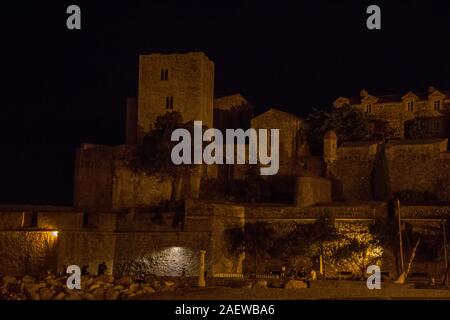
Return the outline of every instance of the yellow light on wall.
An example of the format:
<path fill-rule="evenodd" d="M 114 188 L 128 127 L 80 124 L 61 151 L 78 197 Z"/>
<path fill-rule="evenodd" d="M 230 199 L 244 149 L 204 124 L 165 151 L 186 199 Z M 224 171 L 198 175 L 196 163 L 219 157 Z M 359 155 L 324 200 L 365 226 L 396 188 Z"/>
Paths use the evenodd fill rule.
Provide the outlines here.
<path fill-rule="evenodd" d="M 59 232 L 57 231 L 52 231 L 51 233 L 52 237 L 56 238 L 57 237 L 58 237 Z"/>

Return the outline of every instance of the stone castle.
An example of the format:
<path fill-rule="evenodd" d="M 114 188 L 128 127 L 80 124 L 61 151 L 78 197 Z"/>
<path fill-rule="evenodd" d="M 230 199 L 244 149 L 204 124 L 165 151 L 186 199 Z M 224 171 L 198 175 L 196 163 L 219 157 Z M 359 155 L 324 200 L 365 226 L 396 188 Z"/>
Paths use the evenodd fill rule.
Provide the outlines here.
<path fill-rule="evenodd" d="M 332 103 L 336 109 L 348 104 L 387 122 L 395 129 L 396 138 L 389 141 L 364 141 L 339 143 L 336 134 L 330 130 L 323 138 L 324 156 L 312 156 L 300 135 L 305 122 L 301 117 L 274 108 L 254 117 L 254 107 L 240 94 L 214 98 L 214 64 L 203 52 L 182 54 L 153 54 L 140 56 L 138 97 L 127 99 L 126 144 L 117 146 L 83 144 L 76 153 L 73 208 L 24 206 L 0 207 L 0 272 L 15 274 L 61 270 L 62 266 L 71 264 L 96 266 L 105 260 L 111 273 L 117 274 L 143 271 L 163 275 L 180 275 L 184 269 L 189 276 L 198 274 L 198 253 L 200 249 L 206 250 L 208 275 L 245 272 L 245 256 L 228 254 L 225 229 L 250 222 L 263 221 L 279 226 L 295 222 L 307 223 L 324 214 L 332 214 L 341 225 L 352 225 L 364 230 L 376 219 L 386 218 L 393 215 L 386 200 L 398 191 L 431 192 L 440 201 L 450 201 L 450 153 L 448 149 L 448 118 L 446 114 L 450 104 L 450 92 L 430 88 L 428 95 L 409 93 L 402 96 L 372 96 L 363 90 L 359 98 L 340 97 Z M 245 165 L 206 166 L 199 170 L 184 172 L 179 190 L 174 190 L 171 181 L 134 170 L 130 163 L 144 135 L 151 130 L 155 119 L 169 111 L 179 111 L 185 122 L 200 120 L 210 128 L 280 128 L 280 170 L 276 176 L 267 178 L 270 184 L 289 199 L 289 203 L 249 204 L 213 201 L 198 198 L 205 179 L 224 183 L 229 179 L 243 179 Z M 405 204 L 402 208 L 402 219 L 439 229 L 450 213 L 450 205 L 440 204 Z M 423 140 L 405 140 L 405 128 L 408 122 L 416 118 L 425 119 L 436 134 L 434 138 Z M 152 208 L 169 199 L 175 191 L 176 198 L 185 202 L 182 223 L 173 224 L 177 212 L 166 212 L 157 219 Z M 429 271 L 439 270 L 440 262 L 422 266 Z M 277 262 L 268 262 L 266 271 L 276 266 Z M 392 270 L 392 261 L 386 260 L 385 268 Z"/>

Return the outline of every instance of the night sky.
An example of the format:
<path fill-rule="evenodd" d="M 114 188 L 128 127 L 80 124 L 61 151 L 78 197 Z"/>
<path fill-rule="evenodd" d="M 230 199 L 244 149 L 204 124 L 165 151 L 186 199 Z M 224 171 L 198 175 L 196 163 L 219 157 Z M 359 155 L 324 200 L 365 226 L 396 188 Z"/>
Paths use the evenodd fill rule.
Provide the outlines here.
<path fill-rule="evenodd" d="M 25 1 L 14 4 L 1 3 L 0 14 L 2 94 L 0 112 L 1 151 L 0 164 L 0 203 L 71 204 L 75 148 L 83 142 L 106 144 L 124 143 L 125 98 L 137 95 L 138 55 L 143 53 L 204 51 L 215 63 L 215 90 L 217 96 L 239 92 L 255 105 L 257 114 L 272 106 L 304 117 L 314 108 L 326 108 L 339 95 L 357 95 L 363 87 L 374 93 L 405 93 L 409 90 L 426 91 L 429 85 L 450 89 L 450 5 L 443 2 L 421 1 L 393 1 L 389 3 L 356 1 L 265 1 L 201 1 L 91 1 Z M 82 12 L 82 31 L 69 31 L 66 27 L 66 7 L 71 4 L 80 5 Z M 371 31 L 366 28 L 366 7 L 371 4 L 379 4 L 382 11 L 382 30 Z"/>

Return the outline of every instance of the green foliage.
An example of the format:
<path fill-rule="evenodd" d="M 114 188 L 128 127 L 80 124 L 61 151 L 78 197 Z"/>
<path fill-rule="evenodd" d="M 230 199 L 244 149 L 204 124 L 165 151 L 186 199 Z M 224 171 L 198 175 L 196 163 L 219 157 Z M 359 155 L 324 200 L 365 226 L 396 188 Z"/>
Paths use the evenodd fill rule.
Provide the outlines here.
<path fill-rule="evenodd" d="M 270 248 L 272 248 L 275 237 L 275 233 L 272 227 L 268 223 L 260 222 L 256 222 L 254 223 L 249 223 L 245 224 L 244 228 L 235 228 L 227 229 L 225 232 L 230 244 L 229 250 L 232 252 L 238 252 L 247 251 L 253 254 L 255 268 L 254 271 L 256 275 L 257 269 L 257 261 L 259 257 L 269 252 Z"/>
<path fill-rule="evenodd" d="M 230 201 L 251 203 L 260 202 L 269 202 L 271 198 L 270 184 L 260 175 L 259 167 L 255 165 L 256 166 L 250 166 L 246 172 L 242 180 L 237 179 L 229 180 L 228 183 L 228 188 L 222 181 L 214 179 L 206 180 L 202 181 L 202 185 L 200 198 L 211 200 Z"/>
<path fill-rule="evenodd" d="M 143 170 L 148 174 L 153 174 L 165 177 L 170 177 L 174 178 L 177 174 L 177 166 L 174 165 L 171 160 L 171 151 L 176 142 L 171 142 L 171 134 L 175 129 L 183 127 L 181 113 L 174 111 L 176 112 L 169 112 L 157 118 L 151 130 L 143 138 L 142 142 L 137 151 L 137 157 L 134 164 L 135 168 Z"/>
<path fill-rule="evenodd" d="M 316 154 L 322 154 L 323 150 L 323 138 L 325 133 L 330 130 L 334 130 L 338 137 L 339 144 L 345 141 L 372 140 L 382 140 L 389 139 L 393 134 L 393 130 L 389 127 L 387 123 L 376 119 L 371 115 L 347 105 L 340 108 L 334 108 L 329 112 L 322 110 L 317 110 L 310 114 L 307 119 L 307 129 L 304 133 L 313 153 Z"/>
<path fill-rule="evenodd" d="M 299 257 L 307 257 L 312 260 L 314 256 L 322 255 L 326 255 L 325 247 L 331 243 L 343 239 L 336 228 L 334 219 L 328 215 L 323 215 L 317 219 L 314 223 L 302 224 L 295 224 L 291 231 L 285 234 L 279 236 L 273 241 L 274 245 L 270 250 L 270 252 L 273 256 L 286 261 L 290 260 L 291 264 L 295 265 Z"/>
<path fill-rule="evenodd" d="M 418 118 L 411 120 L 406 123 L 406 134 L 407 138 L 412 139 L 424 139 L 431 138 L 433 137 L 433 133 L 431 132 L 423 119 L 416 119 Z"/>

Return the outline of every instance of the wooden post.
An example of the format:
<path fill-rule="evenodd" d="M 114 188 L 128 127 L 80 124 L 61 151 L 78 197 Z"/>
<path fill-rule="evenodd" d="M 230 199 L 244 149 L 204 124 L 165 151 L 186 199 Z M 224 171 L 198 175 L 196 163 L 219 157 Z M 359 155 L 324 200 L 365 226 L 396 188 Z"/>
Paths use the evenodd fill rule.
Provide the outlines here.
<path fill-rule="evenodd" d="M 446 228 L 446 221 L 444 218 L 443 227 L 443 236 L 444 250 L 445 268 L 446 270 L 448 266 L 448 254 L 447 245 Z"/>
<path fill-rule="evenodd" d="M 400 263 L 400 273 L 401 275 L 404 271 L 404 260 L 403 251 L 402 234 L 401 215 L 400 202 L 397 198 L 396 206 L 398 218 L 399 238 L 399 243 Z"/>
<path fill-rule="evenodd" d="M 324 275 L 323 272 L 323 255 L 320 255 L 319 258 L 319 272 L 323 280 Z"/>
<path fill-rule="evenodd" d="M 442 283 L 444 285 L 446 285 L 447 281 L 447 277 L 449 269 L 448 260 L 447 238 L 446 233 L 446 219 L 444 219 L 443 222 L 443 235 L 444 253 L 445 272 Z"/>
<path fill-rule="evenodd" d="M 205 282 L 205 257 L 206 251 L 204 250 L 200 250 L 199 265 L 199 275 L 198 286 L 201 287 L 205 287 L 206 283 Z"/>

